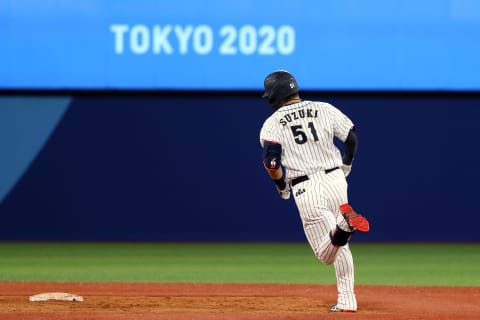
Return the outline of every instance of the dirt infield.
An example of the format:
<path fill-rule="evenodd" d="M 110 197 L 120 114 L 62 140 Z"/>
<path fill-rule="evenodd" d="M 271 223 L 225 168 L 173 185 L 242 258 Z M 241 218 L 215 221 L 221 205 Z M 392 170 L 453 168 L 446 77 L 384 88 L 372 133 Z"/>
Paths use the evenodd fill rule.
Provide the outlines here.
<path fill-rule="evenodd" d="M 135 319 L 141 320 L 160 319 L 182 320 L 253 319 L 271 320 L 286 319 L 292 320 L 327 319 L 433 319 L 437 320 L 456 319 L 480 319 L 480 287 L 403 287 L 381 286 L 357 286 L 357 295 L 359 306 L 359 313 L 329 313 L 326 308 L 335 302 L 336 290 L 334 286 L 311 285 L 217 284 L 107 283 L 54 283 L 32 282 L 0 282 L 0 319 L 7 320 L 110 319 L 114 320 Z M 29 302 L 29 296 L 44 292 L 67 292 L 83 296 L 84 302 L 49 301 L 39 302 Z"/>

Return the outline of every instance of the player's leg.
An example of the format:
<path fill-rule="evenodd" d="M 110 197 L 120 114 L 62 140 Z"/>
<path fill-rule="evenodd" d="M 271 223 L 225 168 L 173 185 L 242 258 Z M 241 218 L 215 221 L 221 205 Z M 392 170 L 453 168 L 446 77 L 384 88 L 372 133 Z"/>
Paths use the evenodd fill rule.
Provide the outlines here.
<path fill-rule="evenodd" d="M 357 305 L 354 289 L 354 269 L 352 256 L 347 243 L 351 233 L 343 230 L 337 225 L 341 224 L 343 228 L 348 228 L 347 224 L 341 220 L 337 224 L 338 209 L 338 204 L 346 201 L 346 184 L 339 183 L 337 186 L 333 180 L 326 184 L 311 179 L 307 182 L 303 183 L 301 187 L 306 191 L 294 197 L 303 223 L 305 234 L 309 243 L 317 258 L 325 264 L 334 264 L 337 281 L 337 287 L 338 293 L 337 302 L 335 306 L 336 310 L 341 311 L 349 310 L 356 311 Z M 340 241 L 342 245 L 338 245 Z M 296 194 L 295 189 L 293 193 Z"/>
<path fill-rule="evenodd" d="M 335 226 L 335 221 L 327 211 L 323 211 L 324 215 L 320 213 L 316 218 L 308 218 L 303 220 L 304 226 L 304 231 L 307 239 L 316 257 L 324 264 L 332 264 L 334 261 L 340 247 L 333 244 L 330 237 L 330 232 Z"/>
<path fill-rule="evenodd" d="M 337 217 L 341 215 L 339 211 L 339 204 L 347 202 L 347 186 L 345 180 L 339 179 L 332 176 L 328 179 L 324 176 L 317 179 L 311 179 L 301 184 L 301 188 L 305 191 L 294 197 L 303 223 L 305 234 L 309 243 L 317 258 L 325 264 L 334 264 L 336 274 L 338 294 L 336 310 L 344 310 L 356 311 L 357 307 L 354 289 L 354 274 L 353 261 L 351 253 L 347 243 L 352 233 L 351 229 L 343 219 L 337 221 Z M 295 189 L 293 194 L 297 193 Z"/>
<path fill-rule="evenodd" d="M 348 242 L 353 234 L 354 231 L 345 219 L 338 219 L 342 216 L 339 210 L 340 203 L 341 204 L 347 203 L 347 183 L 341 170 L 336 170 L 321 176 L 320 183 L 320 188 L 323 192 L 322 193 L 325 200 L 325 210 L 333 219 L 333 225 L 330 223 L 329 240 L 324 244 L 324 248 L 322 252 L 322 261 L 329 263 L 333 263 L 337 256 L 329 253 L 336 251 L 330 248 L 335 247 L 337 253 L 343 246 L 348 246 Z"/>
<path fill-rule="evenodd" d="M 335 258 L 334 265 L 336 275 L 338 296 L 335 311 L 357 311 L 357 302 L 354 290 L 354 264 L 352 255 L 348 243 L 340 246 Z M 347 190 L 348 186 L 346 181 L 343 176 L 343 172 L 339 170 L 326 176 L 326 182 L 324 187 L 330 198 L 330 210 L 332 211 L 336 221 L 336 232 L 343 233 L 340 237 L 340 242 L 348 241 L 353 233 L 353 230 L 347 221 L 343 217 L 340 207 L 348 202 Z"/>
<path fill-rule="evenodd" d="M 325 264 L 332 264 L 338 250 L 338 246 L 331 244 L 330 234 L 331 230 L 335 228 L 335 218 L 328 209 L 327 199 L 323 198 L 323 191 L 321 190 L 319 182 L 313 179 L 304 182 L 292 190 L 294 195 L 295 200 L 303 225 L 305 235 L 316 257 Z M 303 192 L 298 192 L 301 188 Z"/>
<path fill-rule="evenodd" d="M 336 276 L 338 296 L 336 305 L 337 309 L 344 311 L 357 311 L 357 302 L 354 290 L 354 264 L 352 255 L 348 244 L 339 249 L 334 264 Z"/>
<path fill-rule="evenodd" d="M 337 186 L 329 185 L 332 183 L 331 178 L 327 180 L 324 174 L 317 174 L 299 185 L 294 187 L 293 192 L 299 213 L 302 220 L 305 234 L 308 241 L 317 258 L 325 264 L 332 264 L 340 247 L 346 245 L 353 232 L 344 220 L 343 225 L 338 226 L 336 219 L 338 208 L 334 209 L 337 202 L 346 201 L 346 181 L 335 182 Z"/>

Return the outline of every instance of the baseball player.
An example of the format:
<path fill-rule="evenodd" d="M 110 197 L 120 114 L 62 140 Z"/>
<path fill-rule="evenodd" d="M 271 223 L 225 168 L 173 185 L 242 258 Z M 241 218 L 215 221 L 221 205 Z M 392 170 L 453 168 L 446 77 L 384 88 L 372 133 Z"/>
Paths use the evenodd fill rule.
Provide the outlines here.
<path fill-rule="evenodd" d="M 273 109 L 273 114 L 265 120 L 260 132 L 260 142 L 263 149 L 263 164 L 275 185 L 281 198 L 287 200 L 293 195 L 303 226 L 306 237 L 316 257 L 325 264 L 334 264 L 336 275 L 338 295 L 337 303 L 328 309 L 333 312 L 357 312 L 357 302 L 354 290 L 354 264 L 348 242 L 355 231 L 369 232 L 369 223 L 365 217 L 355 212 L 348 203 L 346 178 L 350 172 L 357 147 L 357 139 L 352 121 L 338 109 L 329 103 L 302 100 L 299 95 L 297 81 L 289 72 L 281 70 L 270 74 L 264 79 L 265 97 Z M 343 155 L 334 143 L 334 137 L 343 142 Z"/>

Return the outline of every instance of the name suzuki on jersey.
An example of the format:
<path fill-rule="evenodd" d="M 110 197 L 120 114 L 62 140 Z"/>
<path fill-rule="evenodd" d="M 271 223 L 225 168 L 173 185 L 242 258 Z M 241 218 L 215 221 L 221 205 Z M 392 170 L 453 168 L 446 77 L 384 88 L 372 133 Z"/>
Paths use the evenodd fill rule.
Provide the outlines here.
<path fill-rule="evenodd" d="M 317 118 L 318 114 L 318 110 L 308 109 L 301 109 L 292 112 L 283 116 L 279 121 L 282 126 L 288 125 L 286 124 L 292 121 L 307 118 Z"/>

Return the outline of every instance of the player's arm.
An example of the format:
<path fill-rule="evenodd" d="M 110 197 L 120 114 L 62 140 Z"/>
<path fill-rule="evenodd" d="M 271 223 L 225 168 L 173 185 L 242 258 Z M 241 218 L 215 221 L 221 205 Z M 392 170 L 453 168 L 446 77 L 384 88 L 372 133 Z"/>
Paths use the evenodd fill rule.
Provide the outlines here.
<path fill-rule="evenodd" d="M 344 149 L 343 164 L 347 165 L 351 165 L 352 163 L 358 147 L 358 140 L 357 136 L 355 132 L 355 128 L 353 127 L 349 132 L 349 133 L 344 143 Z"/>
<path fill-rule="evenodd" d="M 269 175 L 275 184 L 278 191 L 282 199 L 289 199 L 290 195 L 290 189 L 283 176 L 283 170 L 281 164 L 281 159 L 282 149 L 281 144 L 271 141 L 263 141 L 263 152 L 262 156 L 263 160 L 263 164 Z"/>
<path fill-rule="evenodd" d="M 347 137 L 344 143 L 344 153 L 342 161 L 343 162 L 342 169 L 344 173 L 347 177 L 351 170 L 353 160 L 357 151 L 358 145 L 358 139 L 354 127 L 352 127 L 349 132 Z"/>

